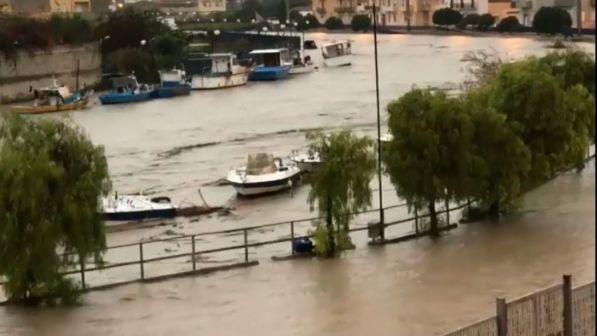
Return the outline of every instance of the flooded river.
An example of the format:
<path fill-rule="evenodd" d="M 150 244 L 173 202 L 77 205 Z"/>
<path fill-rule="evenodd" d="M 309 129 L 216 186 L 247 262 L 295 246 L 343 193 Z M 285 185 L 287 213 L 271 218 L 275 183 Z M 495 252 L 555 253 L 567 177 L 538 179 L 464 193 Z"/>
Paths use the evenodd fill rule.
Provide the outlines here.
<path fill-rule="evenodd" d="M 427 238 L 381 248 L 365 248 L 367 234 L 355 237 L 357 248 L 337 260 L 302 260 L 273 263 L 266 256 L 290 251 L 287 244 L 250 252 L 262 265 L 203 277 L 178 279 L 150 285 L 132 285 L 86 295 L 84 307 L 40 310 L 0 307 L 0 335 L 157 335 L 176 334 L 235 335 L 239 334 L 316 335 L 433 335 L 492 314 L 496 295 L 516 296 L 559 281 L 562 273 L 572 273 L 576 283 L 592 280 L 595 268 L 594 163 L 581 174 L 565 174 L 526 196 L 524 213 L 503 222 L 464 224 L 435 243 Z M 292 196 L 287 193 L 253 200 L 235 200 L 231 186 L 213 186 L 213 182 L 223 177 L 231 166 L 242 165 L 248 152 L 265 151 L 281 156 L 305 146 L 304 131 L 317 128 L 350 128 L 362 134 L 375 135 L 375 92 L 372 35 L 336 36 L 332 38 L 351 37 L 355 56 L 352 68 L 327 69 L 276 83 L 251 83 L 245 87 L 221 91 L 195 92 L 188 97 L 122 106 L 99 106 L 72 114 L 73 120 L 87 131 L 94 142 L 105 145 L 114 186 L 121 193 L 140 191 L 171 196 L 175 203 L 199 203 L 198 188 L 212 206 L 230 202 L 234 209 L 229 217 L 202 217 L 197 221 L 181 221 L 172 226 L 109 234 L 108 245 L 167 236 L 167 232 L 188 233 L 249 226 L 311 216 L 306 200 L 307 186 L 299 187 Z M 415 85 L 454 88 L 465 78 L 463 56 L 468 51 L 493 49 L 506 59 L 546 53 L 548 42 L 524 38 L 384 35 L 380 37 L 380 83 L 382 107 Z M 384 179 L 384 206 L 401 203 L 388 180 Z M 288 235 L 287 229 L 262 233 L 272 238 Z M 122 278 L 122 274 L 96 277 L 99 283 Z M 399 208 L 387 216 L 398 218 L 406 215 L 406 208 Z M 310 35 L 319 43 L 332 37 L 323 33 Z M 134 254 L 133 250 L 111 256 L 115 261 Z M 357 219 L 357 226 L 375 218 L 375 214 Z M 209 248 L 220 245 L 220 241 L 199 242 Z M 164 254 L 163 245 L 147 253 Z M 582 49 L 593 50 L 595 44 L 579 44 Z M 410 226 L 396 229 L 396 233 L 413 230 Z"/>

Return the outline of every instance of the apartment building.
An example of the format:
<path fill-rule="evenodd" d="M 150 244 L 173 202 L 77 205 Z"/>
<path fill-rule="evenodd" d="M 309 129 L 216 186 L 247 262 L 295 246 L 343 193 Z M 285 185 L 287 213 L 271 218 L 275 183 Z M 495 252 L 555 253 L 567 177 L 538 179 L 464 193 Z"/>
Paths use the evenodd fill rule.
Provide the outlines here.
<path fill-rule="evenodd" d="M 21 14 L 35 16 L 46 16 L 57 13 L 89 13 L 91 10 L 91 0 L 7 0 L 9 1 L 4 1 L 6 10 L 16 14 Z"/>
<path fill-rule="evenodd" d="M 519 20 L 523 25 L 530 26 L 532 25 L 532 20 L 536 12 L 542 7 L 559 7 L 567 11 L 570 15 L 572 19 L 572 26 L 577 27 L 578 16 L 577 5 L 578 4 L 577 0 L 518 0 L 518 7 L 520 8 L 520 12 L 518 16 Z M 581 8 L 580 13 L 581 25 L 584 28 L 595 28 L 595 0 L 580 0 Z"/>

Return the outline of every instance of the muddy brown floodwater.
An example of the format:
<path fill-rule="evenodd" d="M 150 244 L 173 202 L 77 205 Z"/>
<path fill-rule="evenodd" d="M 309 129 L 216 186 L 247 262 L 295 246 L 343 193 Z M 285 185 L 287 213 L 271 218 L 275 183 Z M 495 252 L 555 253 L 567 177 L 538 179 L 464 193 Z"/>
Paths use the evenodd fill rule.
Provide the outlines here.
<path fill-rule="evenodd" d="M 0 306 L 0 334 L 5 335 L 333 335 L 436 335 L 492 314 L 496 295 L 512 298 L 559 281 L 563 273 L 572 273 L 575 284 L 591 281 L 595 270 L 594 161 L 580 174 L 566 173 L 525 196 L 523 212 L 499 223 L 488 222 L 464 224 L 435 241 L 426 238 L 378 248 L 366 248 L 366 233 L 354 237 L 358 248 L 335 260 L 268 261 L 271 254 L 289 252 L 288 244 L 264 247 L 250 253 L 261 265 L 199 277 L 189 277 L 147 285 L 138 284 L 85 294 L 83 306 L 72 308 L 30 309 Z M 210 186 L 234 165 L 242 164 L 247 152 L 266 151 L 282 156 L 304 145 L 304 130 L 314 128 L 349 128 L 363 134 L 375 135 L 375 100 L 371 35 L 336 36 L 352 38 L 355 54 L 353 67 L 340 69 L 321 68 L 318 72 L 276 83 L 258 83 L 230 90 L 194 93 L 188 97 L 124 106 L 96 106 L 71 116 L 96 142 L 105 146 L 115 187 L 121 193 L 138 191 L 170 195 L 175 202 L 198 202 L 198 187 L 211 204 L 223 204 L 234 196 L 231 186 Z M 380 37 L 381 106 L 418 84 L 452 88 L 464 79 L 462 56 L 468 51 L 493 49 L 505 58 L 545 54 L 548 42 L 525 38 L 496 38 L 387 35 Z M 307 186 L 302 186 L 291 196 L 286 194 L 251 200 L 232 200 L 233 214 L 227 217 L 202 217 L 197 221 L 181 221 L 169 229 L 182 233 L 228 229 L 311 216 L 306 200 Z M 167 236 L 165 227 L 109 234 L 108 245 Z M 388 180 L 384 179 L 384 205 L 400 204 Z M 126 278 L 127 272 L 90 278 L 98 283 Z M 201 248 L 216 246 L 239 237 L 226 237 L 200 242 Z M 289 232 L 273 230 L 261 233 L 269 238 L 282 237 Z M 108 256 L 112 262 L 134 253 L 125 252 Z M 312 34 L 317 43 L 333 37 L 325 34 Z M 407 209 L 400 208 L 387 216 L 404 217 Z M 363 225 L 375 215 L 359 217 L 354 225 Z M 178 267 L 182 264 L 164 263 L 156 267 Z M 164 245 L 147 253 L 163 254 Z M 595 44 L 578 44 L 591 51 Z M 413 229 L 397 228 L 395 234 Z"/>

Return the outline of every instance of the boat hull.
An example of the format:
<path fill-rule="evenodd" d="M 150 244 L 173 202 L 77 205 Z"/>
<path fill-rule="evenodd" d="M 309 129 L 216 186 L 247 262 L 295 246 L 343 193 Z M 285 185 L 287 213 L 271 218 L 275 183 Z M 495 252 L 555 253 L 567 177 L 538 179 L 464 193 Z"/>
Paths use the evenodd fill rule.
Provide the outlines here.
<path fill-rule="evenodd" d="M 105 221 L 138 221 L 150 219 L 167 218 L 172 218 L 176 216 L 176 208 L 168 208 L 166 209 L 151 209 L 135 211 L 109 212 L 105 212 L 102 214 Z"/>
<path fill-rule="evenodd" d="M 324 64 L 329 67 L 331 67 L 350 66 L 352 62 L 352 55 L 342 55 L 344 56 L 340 56 L 331 58 L 325 58 L 324 60 Z"/>
<path fill-rule="evenodd" d="M 263 182 L 234 183 L 234 182 L 231 183 L 238 195 L 243 196 L 253 196 L 269 194 L 282 191 L 291 188 L 292 184 L 294 183 L 295 177 L 293 176 L 273 181 Z"/>
<path fill-rule="evenodd" d="M 289 74 L 292 75 L 309 73 L 313 72 L 315 68 L 313 64 L 308 64 L 304 66 L 299 66 L 293 67 L 289 70 Z"/>
<path fill-rule="evenodd" d="M 173 97 L 189 95 L 191 90 L 191 85 L 180 85 L 178 86 L 163 86 L 155 90 L 151 94 L 151 98 L 171 98 Z"/>
<path fill-rule="evenodd" d="M 99 97 L 101 103 L 105 105 L 112 104 L 122 104 L 140 102 L 150 100 L 152 92 L 144 92 L 136 94 L 124 93 L 111 93 L 103 95 Z"/>
<path fill-rule="evenodd" d="M 289 66 L 280 66 L 278 67 L 259 67 L 254 70 L 249 77 L 249 80 L 254 81 L 273 81 L 283 79 L 288 77 L 290 68 Z"/>
<path fill-rule="evenodd" d="M 193 75 L 191 81 L 191 86 L 193 90 L 206 90 L 228 88 L 245 85 L 247 83 L 249 76 L 248 72 L 244 73 L 239 73 L 230 75 L 220 76 L 209 76 Z"/>
<path fill-rule="evenodd" d="M 83 109 L 87 106 L 88 102 L 87 100 L 81 100 L 76 102 L 60 105 L 36 106 L 14 106 L 10 108 L 10 112 L 14 113 L 23 114 L 39 114 L 59 112 L 77 110 Z"/>

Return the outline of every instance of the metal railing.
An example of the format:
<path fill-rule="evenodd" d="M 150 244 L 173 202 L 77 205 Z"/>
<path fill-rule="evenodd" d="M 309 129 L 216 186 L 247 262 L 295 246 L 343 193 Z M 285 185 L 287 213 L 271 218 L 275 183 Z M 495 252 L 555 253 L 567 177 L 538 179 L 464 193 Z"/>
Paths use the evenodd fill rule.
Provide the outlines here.
<path fill-rule="evenodd" d="M 91 262 L 77 262 L 78 267 L 65 270 L 62 274 L 68 276 L 78 276 L 84 290 L 107 287 L 139 281 L 147 281 L 219 268 L 257 264 L 256 260 L 251 260 L 249 250 L 263 246 L 290 242 L 289 254 L 294 254 L 293 244 L 298 238 L 313 238 L 312 234 L 297 234 L 296 226 L 300 223 L 311 222 L 324 219 L 320 217 L 311 217 L 287 221 L 271 223 L 241 228 L 222 230 L 180 235 L 161 239 L 114 245 L 107 247 L 105 255 L 118 249 L 136 249 L 138 258 L 119 262 L 98 264 Z M 90 286 L 88 282 L 90 272 L 101 272 L 116 268 L 130 267 L 136 265 L 138 269 L 137 277 L 131 280 L 121 281 L 114 281 L 98 286 Z M 190 258 L 190 269 L 178 270 L 172 273 L 161 274 L 157 276 L 148 276 L 146 266 L 152 263 L 181 258 Z M 384 228 L 390 227 L 411 222 L 414 224 L 414 232 L 392 238 L 386 238 L 387 242 L 404 240 L 421 236 L 427 233 L 420 225 L 422 219 L 429 217 L 429 214 L 418 214 L 415 209 L 414 216 L 398 219 L 384 223 Z M 199 258 L 227 251 L 241 251 L 241 260 L 216 267 L 198 268 Z M 198 249 L 198 240 L 208 236 L 219 236 L 236 237 L 242 235 L 242 242 L 237 242 L 227 246 L 204 249 Z M 156 256 L 147 256 L 151 244 L 172 243 L 190 245 L 190 251 Z M 280 227 L 288 227 L 288 235 L 269 239 L 250 241 L 249 237 L 254 238 L 256 233 L 260 230 Z M 445 202 L 443 209 L 437 209 L 437 215 L 445 215 L 444 225 L 441 229 L 454 228 L 450 224 L 450 212 L 464 208 L 466 204 L 459 205 L 449 208 Z M 356 232 L 370 230 L 374 227 L 380 228 L 379 222 L 367 225 L 368 226 L 351 227 L 348 232 Z M 382 208 L 382 212 L 407 206 L 403 203 Z M 377 212 L 381 209 L 377 208 L 355 213 L 357 215 Z M 76 258 L 76 254 L 71 256 Z"/>

